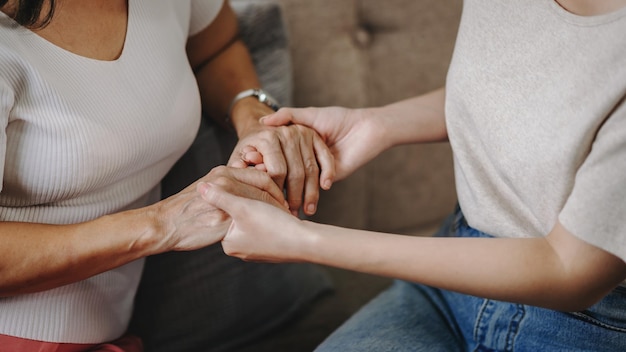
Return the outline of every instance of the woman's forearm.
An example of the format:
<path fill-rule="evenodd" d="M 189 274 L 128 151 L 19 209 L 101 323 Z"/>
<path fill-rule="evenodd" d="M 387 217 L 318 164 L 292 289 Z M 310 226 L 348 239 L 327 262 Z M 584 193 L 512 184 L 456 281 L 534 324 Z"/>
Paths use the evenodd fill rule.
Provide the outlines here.
<path fill-rule="evenodd" d="M 46 290 L 79 281 L 159 251 L 157 231 L 157 223 L 153 217 L 145 211 L 129 211 L 74 225 L 55 225 L 9 222 L 0 222 L 0 296 L 9 296 Z"/>
<path fill-rule="evenodd" d="M 376 128 L 384 136 L 380 137 L 386 140 L 389 147 L 403 144 L 447 141 L 447 134 L 445 118 L 445 88 L 441 88 L 422 95 L 401 101 L 381 107 L 363 109 L 363 113 L 376 124 Z"/>
<path fill-rule="evenodd" d="M 221 166 L 215 168 L 200 180 L 168 198 L 144 207 L 108 215 L 86 222 L 69 225 L 55 225 L 9 222 L 0 222 L 0 297 L 46 290 L 85 279 L 143 257 L 168 251 L 187 251 L 202 248 L 222 240 L 231 222 L 228 216 L 205 201 L 202 194 L 206 192 L 207 182 L 218 184 L 239 196 L 244 196 L 285 210 L 283 192 L 267 173 L 252 169 L 238 169 Z"/>
<path fill-rule="evenodd" d="M 469 238 L 443 238 L 402 236 L 354 230 L 306 222 L 305 227 L 311 240 L 301 254 L 304 261 L 416 282 L 476 296 L 565 310 L 576 310 L 585 308 L 606 294 L 624 278 L 624 263 L 610 255 L 589 249 L 568 251 L 557 245 L 549 237 L 517 239 Z"/>

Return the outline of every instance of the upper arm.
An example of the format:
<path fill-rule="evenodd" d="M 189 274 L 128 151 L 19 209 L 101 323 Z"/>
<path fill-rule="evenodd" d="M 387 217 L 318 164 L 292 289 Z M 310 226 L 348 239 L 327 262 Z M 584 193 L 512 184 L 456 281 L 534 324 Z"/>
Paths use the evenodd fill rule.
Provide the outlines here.
<path fill-rule="evenodd" d="M 228 1 L 224 1 L 222 6 L 217 15 L 211 23 L 203 29 L 196 33 L 193 33 L 189 38 L 187 44 L 187 54 L 191 66 L 195 69 L 219 53 L 237 38 L 238 30 L 238 20 Z"/>
<path fill-rule="evenodd" d="M 581 164 L 577 169 L 572 188 L 557 219 L 575 236 L 587 242 L 614 254 L 626 261 L 626 222 L 624 218 L 626 212 L 626 97 L 623 97 L 610 116 L 606 118 L 596 131 L 588 152 Z"/>
<path fill-rule="evenodd" d="M 589 283 L 587 290 L 606 290 L 618 284 L 626 278 L 626 223 L 624 219 L 626 212 L 626 141 L 626 101 L 623 97 L 612 112 L 598 128 L 588 153 L 577 170 L 572 188 L 559 215 L 558 222 L 550 236 L 559 246 L 560 254 L 575 274 L 581 276 L 580 283 Z"/>

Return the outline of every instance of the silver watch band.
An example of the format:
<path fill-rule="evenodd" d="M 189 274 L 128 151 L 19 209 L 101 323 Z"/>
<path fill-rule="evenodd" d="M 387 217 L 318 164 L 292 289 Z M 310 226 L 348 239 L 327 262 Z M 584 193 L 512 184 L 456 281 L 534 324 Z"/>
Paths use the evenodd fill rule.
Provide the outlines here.
<path fill-rule="evenodd" d="M 280 107 L 277 101 L 268 93 L 262 89 L 258 89 L 248 89 L 241 92 L 236 95 L 231 102 L 228 111 L 227 119 L 229 119 L 232 112 L 233 107 L 238 101 L 247 97 L 251 97 L 251 96 L 255 97 L 262 103 L 268 106 L 276 112 Z"/>

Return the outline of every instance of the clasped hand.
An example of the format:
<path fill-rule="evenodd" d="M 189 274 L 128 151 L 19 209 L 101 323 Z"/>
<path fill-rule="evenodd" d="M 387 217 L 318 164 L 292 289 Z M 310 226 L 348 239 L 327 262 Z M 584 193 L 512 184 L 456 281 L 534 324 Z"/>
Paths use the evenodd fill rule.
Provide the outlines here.
<path fill-rule="evenodd" d="M 241 167 L 254 165 L 257 169 L 268 170 L 280 186 L 284 183 L 281 179 L 293 181 L 289 176 L 294 170 L 312 162 L 314 156 L 318 156 L 317 160 L 322 166 L 321 183 L 334 180 L 324 174 L 324 166 L 329 162 L 333 162 L 331 175 L 338 179 L 344 178 L 377 155 L 382 151 L 371 143 L 376 137 L 377 127 L 356 110 L 336 108 L 314 108 L 298 109 L 284 108 L 273 114 L 265 117 L 260 121 L 267 126 L 278 126 L 271 130 L 266 130 L 268 140 L 278 140 L 281 144 L 264 141 L 248 144 L 241 142 L 239 151 L 231 159 L 231 164 Z M 312 240 L 313 234 L 306 231 L 306 223 L 276 207 L 230 192 L 220 185 L 209 183 L 202 193 L 203 198 L 211 205 L 224 211 L 230 215 L 233 221 L 222 243 L 225 253 L 245 260 L 279 262 L 290 261 L 298 261 L 308 241 Z M 292 213 L 297 203 L 298 193 L 301 188 L 297 184 L 292 188 L 287 185 L 288 193 L 291 188 L 293 198 L 290 203 Z M 278 147 L 289 145 L 284 141 L 292 141 L 293 135 L 300 136 L 301 143 L 292 143 L 289 151 L 284 150 L 284 157 Z M 332 156 L 323 155 L 325 149 L 318 145 L 321 140 Z M 313 179 L 317 180 L 316 175 L 307 172 L 308 183 Z M 309 185 L 304 187 L 305 193 L 310 191 L 313 186 Z"/>
<path fill-rule="evenodd" d="M 161 251 L 175 250 L 179 251 L 198 249 L 220 241 L 225 236 L 232 219 L 222 210 L 203 200 L 210 187 L 218 187 L 222 191 L 239 197 L 262 202 L 287 214 L 287 206 L 282 191 L 273 181 L 267 173 L 252 169 L 239 169 L 223 166 L 219 166 L 211 170 L 208 174 L 178 193 L 154 205 L 154 216 L 159 224 Z"/>
<path fill-rule="evenodd" d="M 264 125 L 260 123 L 255 123 L 247 127 L 240 135 L 239 141 L 231 155 L 228 165 L 237 168 L 243 168 L 253 166 L 257 169 L 267 172 L 278 186 L 285 191 L 289 207 L 295 216 L 301 208 L 308 215 L 314 215 L 319 197 L 319 188 L 329 189 L 332 183 L 335 172 L 334 160 L 327 146 L 316 132 L 309 128 L 301 125 L 278 126 L 274 127 Z"/>

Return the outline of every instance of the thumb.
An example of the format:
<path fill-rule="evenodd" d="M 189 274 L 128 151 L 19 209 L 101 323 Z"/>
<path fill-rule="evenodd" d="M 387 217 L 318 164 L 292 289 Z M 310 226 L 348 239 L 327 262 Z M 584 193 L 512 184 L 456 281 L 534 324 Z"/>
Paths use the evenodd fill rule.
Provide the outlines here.
<path fill-rule="evenodd" d="M 304 125 L 312 128 L 313 120 L 314 122 L 313 115 L 309 110 L 311 109 L 295 108 L 280 108 L 276 113 L 262 117 L 260 120 L 261 123 L 270 126 L 281 126 L 286 125 L 291 123 Z"/>
<path fill-rule="evenodd" d="M 245 199 L 227 192 L 219 186 L 212 183 L 200 182 L 197 188 L 203 199 L 207 201 L 211 205 L 227 213 L 232 217 L 234 212 L 238 209 L 242 209 L 243 202 L 245 202 Z"/>

